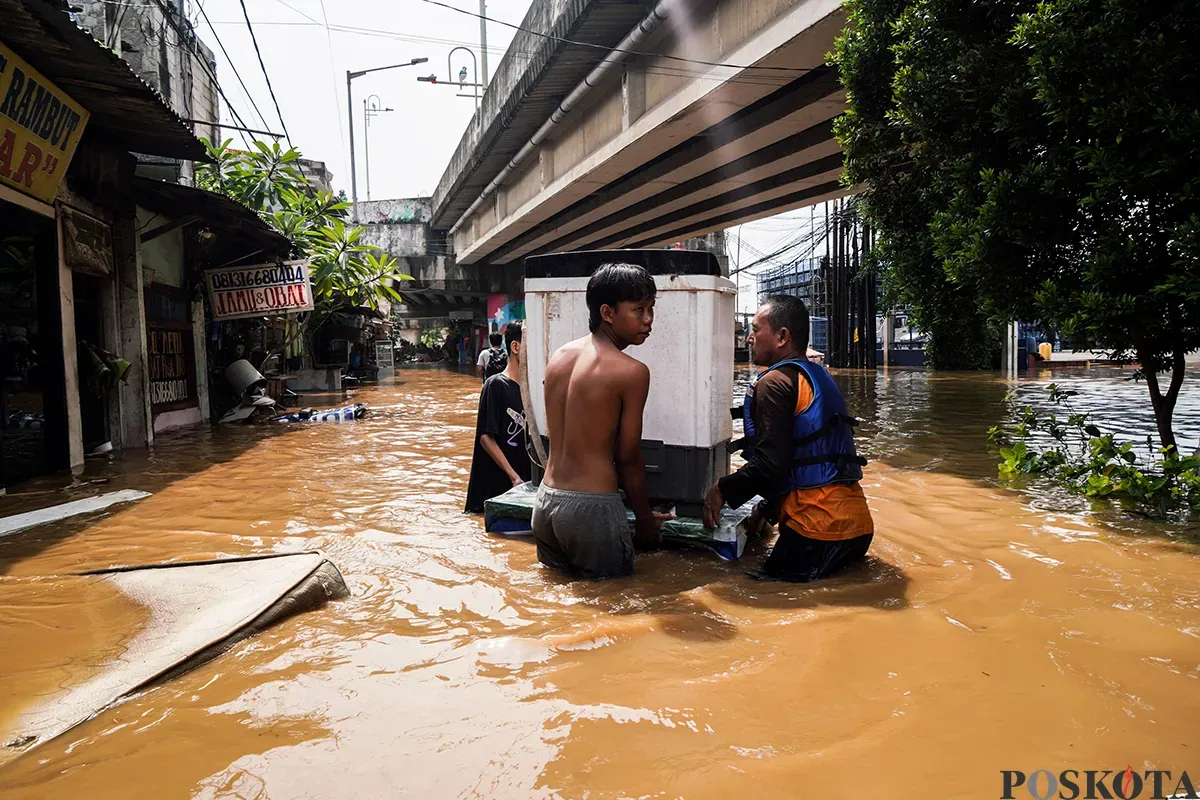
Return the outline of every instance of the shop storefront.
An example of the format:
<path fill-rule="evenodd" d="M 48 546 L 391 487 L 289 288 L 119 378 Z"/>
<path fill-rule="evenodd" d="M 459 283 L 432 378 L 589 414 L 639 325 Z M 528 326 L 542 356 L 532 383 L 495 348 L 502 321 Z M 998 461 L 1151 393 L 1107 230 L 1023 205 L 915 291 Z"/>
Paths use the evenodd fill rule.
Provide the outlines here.
<path fill-rule="evenodd" d="M 69 434 L 63 353 L 63 300 L 60 283 L 59 234 L 53 202 L 88 121 L 88 114 L 78 103 L 31 66 L 4 43 L 0 42 L 0 171 L 0 489 L 66 466 L 69 462 Z M 21 104 L 27 93 L 32 101 Z"/>
<path fill-rule="evenodd" d="M 204 159 L 204 146 L 118 56 L 78 28 L 64 10 L 30 0 L 0 0 L 0 449 L 0 490 L 43 474 L 82 466 L 87 455 L 147 445 L 152 441 L 150 369 L 162 374 L 177 367 L 148 358 L 147 315 L 133 187 L 139 154 L 182 160 Z M 170 307 L 153 306 L 160 311 L 159 331 L 169 331 L 176 320 Z M 180 387 L 155 387 L 165 397 Z M 167 357 L 175 341 L 162 339 Z M 183 390 L 194 394 L 194 383 Z"/>
<path fill-rule="evenodd" d="M 66 416 L 61 349 L 61 313 L 57 273 L 57 251 L 55 221 L 0 196 L 0 489 L 68 465 Z"/>

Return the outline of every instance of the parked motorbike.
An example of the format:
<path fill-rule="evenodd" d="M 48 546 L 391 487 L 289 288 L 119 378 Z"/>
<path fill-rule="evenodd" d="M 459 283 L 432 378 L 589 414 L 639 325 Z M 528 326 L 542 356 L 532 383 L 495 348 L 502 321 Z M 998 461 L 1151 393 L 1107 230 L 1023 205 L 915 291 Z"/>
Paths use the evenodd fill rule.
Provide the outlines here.
<path fill-rule="evenodd" d="M 229 423 L 246 421 L 258 416 L 270 418 L 276 415 L 275 400 L 266 395 L 267 380 L 248 360 L 242 359 L 232 363 L 226 370 L 225 377 L 239 398 L 239 404 L 222 416 L 219 423 Z"/>

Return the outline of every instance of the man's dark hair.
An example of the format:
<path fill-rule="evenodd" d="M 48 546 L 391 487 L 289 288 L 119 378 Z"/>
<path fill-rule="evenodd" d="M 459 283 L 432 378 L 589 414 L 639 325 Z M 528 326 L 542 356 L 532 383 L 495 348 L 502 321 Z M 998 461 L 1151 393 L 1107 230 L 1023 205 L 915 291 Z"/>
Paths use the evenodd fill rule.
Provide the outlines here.
<path fill-rule="evenodd" d="M 504 337 L 499 333 L 492 333 L 489 337 L 489 342 L 492 347 L 497 348 L 501 346 L 504 341 Z"/>
<path fill-rule="evenodd" d="M 522 323 L 519 321 L 514 321 L 507 324 L 504 335 L 505 345 L 508 352 L 512 352 L 512 343 L 522 341 Z"/>
<path fill-rule="evenodd" d="M 809 314 L 804 302 L 800 298 L 788 295 L 771 295 L 762 304 L 766 319 L 774 331 L 787 328 L 802 357 L 807 353 L 809 338 Z"/>
<path fill-rule="evenodd" d="M 600 326 L 602 321 L 600 313 L 601 306 L 606 305 L 615 308 L 622 302 L 640 302 L 653 301 L 657 295 L 653 277 L 642 267 L 625 263 L 611 263 L 603 265 L 592 274 L 587 287 L 586 301 L 589 312 L 589 330 L 595 332 Z"/>

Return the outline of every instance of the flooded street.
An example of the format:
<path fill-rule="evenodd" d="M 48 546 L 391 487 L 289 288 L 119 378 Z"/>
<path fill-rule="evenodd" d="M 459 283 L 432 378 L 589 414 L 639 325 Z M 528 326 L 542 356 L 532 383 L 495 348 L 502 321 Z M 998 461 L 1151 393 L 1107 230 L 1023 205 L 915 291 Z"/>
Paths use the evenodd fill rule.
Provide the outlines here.
<path fill-rule="evenodd" d="M 1086 502 L 1036 483 L 1021 491 L 998 487 L 985 431 L 1004 416 L 1008 384 L 997 376 L 893 371 L 839 374 L 869 464 L 863 483 L 878 529 L 867 564 L 831 580 L 807 586 L 755 582 L 744 575 L 765 548 L 753 543 L 742 562 L 724 563 L 702 550 L 640 556 L 635 578 L 593 584 L 565 582 L 539 568 L 531 540 L 488 538 L 479 518 L 462 515 L 479 387 L 474 376 L 412 368 L 390 383 L 355 393 L 372 411 L 358 423 L 208 428 L 161 437 L 151 454 L 125 453 L 112 466 L 92 464 L 85 478 L 112 477 L 99 491 L 140 488 L 153 496 L 99 515 L 0 537 L 1 667 L 0 717 L 12 715 L 23 697 L 119 654 L 142 617 L 136 605 L 54 576 L 107 566 L 320 549 L 341 569 L 353 597 L 287 620 L 190 673 L 138 695 L 0 768 L 0 795 L 16 798 L 672 797 L 999 798 L 1002 770 L 1162 769 L 1200 774 L 1195 734 L 1200 713 L 1200 538 L 1196 530 L 1092 512 Z M 1145 388 L 1101 370 L 1087 378 L 1055 377 L 1084 387 L 1077 406 L 1107 405 L 1104 418 L 1139 431 Z M 1200 436 L 1195 374 L 1181 397 L 1175 429 L 1189 451 Z M 0 499 L 4 515 L 71 498 L 55 492 Z M 83 605 L 87 608 L 90 642 L 54 634 Z M 15 641 L 13 622 L 36 620 L 44 634 Z M 47 480 L 22 487 L 31 493 L 60 485 Z"/>

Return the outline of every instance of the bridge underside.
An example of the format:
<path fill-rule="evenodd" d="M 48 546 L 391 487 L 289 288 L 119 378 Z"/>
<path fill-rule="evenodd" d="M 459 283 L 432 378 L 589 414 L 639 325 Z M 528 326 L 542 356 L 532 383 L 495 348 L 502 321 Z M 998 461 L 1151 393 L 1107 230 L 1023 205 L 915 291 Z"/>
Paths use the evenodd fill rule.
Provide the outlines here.
<path fill-rule="evenodd" d="M 823 63 L 846 20 L 838 2 L 831 0 L 769 0 L 762 10 L 763 0 L 724 0 L 691 9 L 693 36 L 680 35 L 680 14 L 673 10 L 642 50 L 738 66 L 703 67 L 694 63 L 638 57 L 614 71 L 587 98 L 472 214 L 461 219 L 452 239 L 459 264 L 506 264 L 534 253 L 564 250 L 660 246 L 843 195 L 849 191 L 840 184 L 842 153 L 832 133 L 832 120 L 845 109 L 845 97 L 835 69 Z"/>

